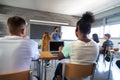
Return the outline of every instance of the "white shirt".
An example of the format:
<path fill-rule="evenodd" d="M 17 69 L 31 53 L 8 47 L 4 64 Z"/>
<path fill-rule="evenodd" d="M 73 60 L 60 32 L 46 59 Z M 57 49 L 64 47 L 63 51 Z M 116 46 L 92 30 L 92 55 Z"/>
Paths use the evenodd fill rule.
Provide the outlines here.
<path fill-rule="evenodd" d="M 99 52 L 99 48 L 97 44 L 93 41 L 92 40 L 89 42 L 87 42 L 87 43 L 80 40 L 78 40 L 73 42 L 67 46 L 64 47 L 62 51 L 63 55 L 66 57 L 70 57 L 70 62 L 76 64 L 84 64 L 95 63 L 96 61 L 97 56 Z"/>
<path fill-rule="evenodd" d="M 22 37 L 16 36 L 7 36 L 5 37 L 0 39 L 0 73 L 5 73 L 14 72 L 21 71 L 25 70 L 30 69 L 31 60 L 34 59 L 38 59 L 39 56 L 38 45 L 35 41 L 28 39 L 23 39 Z"/>

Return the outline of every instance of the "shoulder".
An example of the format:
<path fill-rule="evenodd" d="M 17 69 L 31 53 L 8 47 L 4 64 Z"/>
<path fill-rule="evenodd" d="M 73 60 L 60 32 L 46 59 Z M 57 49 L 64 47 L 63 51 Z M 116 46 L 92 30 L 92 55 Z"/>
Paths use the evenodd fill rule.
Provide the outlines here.
<path fill-rule="evenodd" d="M 109 44 L 113 45 L 113 43 L 110 39 Z"/>
<path fill-rule="evenodd" d="M 112 42 L 110 39 L 109 42 Z"/>
<path fill-rule="evenodd" d="M 33 40 L 29 39 L 24 39 L 25 42 L 33 44 L 37 44 L 37 42 Z"/>

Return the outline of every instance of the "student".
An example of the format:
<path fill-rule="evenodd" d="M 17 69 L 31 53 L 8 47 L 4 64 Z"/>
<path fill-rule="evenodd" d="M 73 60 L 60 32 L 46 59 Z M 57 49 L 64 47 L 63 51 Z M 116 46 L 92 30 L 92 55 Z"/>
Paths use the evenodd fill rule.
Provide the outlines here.
<path fill-rule="evenodd" d="M 59 27 L 54 27 L 54 30 L 51 34 L 51 39 L 53 40 L 60 41 L 61 39 L 62 33 L 59 33 Z"/>
<path fill-rule="evenodd" d="M 97 56 L 99 51 L 99 47 L 98 46 L 94 41 L 89 39 L 87 36 L 90 32 L 91 30 L 91 25 L 94 21 L 94 17 L 92 13 L 90 12 L 86 12 L 86 13 L 82 15 L 82 17 L 77 23 L 77 27 L 75 31 L 77 32 L 75 32 L 78 39 L 78 40 L 75 41 L 70 44 L 67 45 L 62 48 L 60 48 L 59 52 L 60 50 L 59 56 L 58 54 L 59 59 L 64 59 L 62 58 L 70 57 L 70 63 L 77 64 L 81 64 L 85 65 L 83 64 L 95 63 L 96 61 Z M 57 76 L 61 76 L 62 74 L 62 63 L 59 63 L 56 69 L 55 74 L 53 80 L 56 80 L 57 78 Z"/>
<path fill-rule="evenodd" d="M 99 43 L 99 39 L 97 34 L 95 32 L 92 36 L 92 38 L 98 45 Z"/>
<path fill-rule="evenodd" d="M 51 38 L 48 32 L 45 32 L 42 37 L 42 51 L 49 51 L 49 42 L 51 39 Z M 48 62 L 51 60 L 47 60 L 47 65 L 48 67 L 50 63 Z"/>
<path fill-rule="evenodd" d="M 51 40 L 50 36 L 48 32 L 45 32 L 42 37 L 42 51 L 48 51 L 49 49 L 49 41 Z"/>
<path fill-rule="evenodd" d="M 38 59 L 40 55 L 39 52 L 38 48 L 38 44 L 34 41 L 29 39 L 26 39 L 26 23 L 24 19 L 20 17 L 16 16 L 15 16 L 8 18 L 8 19 L 7 23 L 9 31 L 9 36 L 6 36 L 0 39 L 0 74 L 4 73 L 8 73 L 21 71 L 30 69 L 31 60 L 34 59 Z"/>
<path fill-rule="evenodd" d="M 103 54 L 106 54 L 104 53 L 107 49 L 108 50 L 109 47 L 113 48 L 113 43 L 110 39 L 111 35 L 107 33 L 103 35 L 105 36 L 104 37 L 105 41 L 104 41 L 102 46 L 101 49 L 100 49 Z"/>

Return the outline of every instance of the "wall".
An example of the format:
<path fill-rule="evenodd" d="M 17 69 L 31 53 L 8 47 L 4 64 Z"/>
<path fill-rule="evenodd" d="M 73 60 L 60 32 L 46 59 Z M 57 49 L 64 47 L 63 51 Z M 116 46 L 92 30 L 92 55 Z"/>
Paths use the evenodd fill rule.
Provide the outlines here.
<path fill-rule="evenodd" d="M 34 10 L 30 9 L 26 9 L 22 8 L 14 7 L 4 5 L 0 5 L 0 13 L 3 14 L 16 15 L 25 17 L 27 20 L 32 19 L 41 20 L 46 21 L 61 22 L 65 23 L 69 23 L 70 26 L 75 26 L 76 24 L 76 20 L 77 22 L 78 18 L 68 15 L 59 14 L 55 13 L 47 12 Z"/>
<path fill-rule="evenodd" d="M 70 27 L 71 26 L 76 26 L 76 23 L 78 19 L 77 17 L 72 17 L 74 16 L 60 14 L 47 12 L 40 11 L 29 9 L 20 8 L 16 7 L 6 6 L 8 5 L 1 5 L 0 3 L 0 20 L 4 20 L 2 21 L 5 25 L 8 18 L 9 17 L 15 15 L 23 17 L 27 22 L 28 24 L 27 31 L 27 35 L 30 35 L 30 24 L 40 24 L 42 23 L 37 23 L 33 22 L 35 23 L 30 22 L 30 19 L 38 20 L 47 21 L 55 22 L 68 23 Z M 56 25 L 59 26 L 61 25 Z M 49 25 L 51 25 L 50 23 Z M 56 26 L 55 24 L 54 26 Z"/>

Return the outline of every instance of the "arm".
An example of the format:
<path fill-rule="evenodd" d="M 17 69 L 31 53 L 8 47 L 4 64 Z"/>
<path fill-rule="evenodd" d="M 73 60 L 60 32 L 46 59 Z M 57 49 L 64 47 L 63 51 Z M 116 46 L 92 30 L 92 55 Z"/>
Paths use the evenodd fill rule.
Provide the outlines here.
<path fill-rule="evenodd" d="M 31 41 L 30 46 L 31 44 L 31 52 L 32 56 L 31 56 L 33 60 L 35 60 L 39 58 L 40 56 L 38 48 L 38 43 L 34 42 L 36 41 Z"/>
<path fill-rule="evenodd" d="M 69 57 L 71 52 L 70 45 L 69 43 L 68 45 L 67 45 L 63 47 L 59 47 L 59 51 L 58 58 L 60 61 L 61 59 Z"/>
<path fill-rule="evenodd" d="M 50 36 L 51 38 L 52 41 L 53 39 L 53 37 L 52 37 L 54 33 L 53 31 Z"/>
<path fill-rule="evenodd" d="M 58 57 L 59 60 L 66 58 L 65 57 L 62 52 L 59 52 Z"/>
<path fill-rule="evenodd" d="M 60 32 L 60 39 L 62 36 L 62 32 Z"/>
<path fill-rule="evenodd" d="M 62 52 L 62 48 L 64 48 L 60 46 L 59 49 L 58 59 L 60 60 L 65 58 L 65 57 Z"/>
<path fill-rule="evenodd" d="M 106 43 L 105 41 L 100 49 L 101 51 L 105 50 L 106 44 Z"/>
<path fill-rule="evenodd" d="M 109 47 L 113 48 L 113 44 L 114 45 L 112 41 L 109 41 Z"/>

